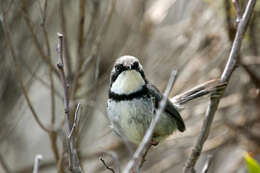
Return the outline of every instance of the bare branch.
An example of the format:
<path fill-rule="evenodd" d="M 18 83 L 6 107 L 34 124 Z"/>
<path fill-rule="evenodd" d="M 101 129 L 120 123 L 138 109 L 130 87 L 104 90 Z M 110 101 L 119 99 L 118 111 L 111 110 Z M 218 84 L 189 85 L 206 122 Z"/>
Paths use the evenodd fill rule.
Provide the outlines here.
<path fill-rule="evenodd" d="M 105 154 L 109 155 L 113 160 L 116 170 L 115 172 L 120 173 L 121 172 L 120 167 L 120 162 L 118 157 L 116 153 L 111 151 L 107 151 L 109 152 L 105 152 Z"/>
<path fill-rule="evenodd" d="M 49 66 L 49 70 L 50 86 L 50 92 L 51 110 L 51 133 L 50 131 L 49 136 L 51 143 L 51 148 L 53 152 L 56 162 L 58 163 L 59 159 L 59 153 L 57 143 L 57 134 L 55 130 L 54 132 L 55 116 L 55 96 L 53 76 L 53 71 L 52 66 Z M 46 18 L 47 4 L 47 0 L 44 1 L 44 6 L 42 9 L 41 5 L 40 0 L 38 0 L 38 2 L 40 10 L 41 22 L 41 26 L 44 36 L 45 45 L 47 49 L 47 57 L 51 62 L 51 57 L 50 44 L 48 36 L 48 33 L 46 29 Z"/>
<path fill-rule="evenodd" d="M 70 139 L 74 131 L 78 124 L 80 118 L 80 114 L 78 112 L 80 108 L 80 103 L 78 103 L 76 109 L 74 119 L 73 125 L 69 134 L 68 137 Z"/>
<path fill-rule="evenodd" d="M 151 143 L 151 138 L 154 131 L 156 125 L 160 118 L 160 116 L 164 109 L 166 105 L 166 103 L 172 87 L 175 81 L 176 76 L 177 72 L 174 70 L 173 70 L 170 77 L 166 90 L 165 90 L 163 99 L 160 102 L 159 108 L 156 112 L 155 116 L 146 132 L 145 136 L 144 136 L 142 141 L 139 145 L 131 160 L 128 163 L 125 169 L 124 169 L 123 173 L 128 173 L 133 169 L 134 165 L 138 165 L 136 163 L 138 159 L 144 151 L 146 151 L 149 146 L 150 141 Z M 137 167 L 138 169 L 138 166 Z"/>
<path fill-rule="evenodd" d="M 33 29 L 33 25 L 31 19 L 30 19 L 26 10 L 25 7 L 22 7 L 22 13 L 26 23 L 31 33 L 34 44 L 39 53 L 42 60 L 51 67 L 56 75 L 58 75 L 58 72 L 54 65 L 52 63 L 49 57 L 45 55 L 44 51 L 36 34 L 34 30 Z"/>
<path fill-rule="evenodd" d="M 214 118 L 214 115 L 217 109 L 221 96 L 216 97 L 212 95 L 206 112 L 206 116 L 203 122 L 202 129 L 199 137 L 195 145 L 192 150 L 192 152 L 187 161 L 184 168 L 184 173 L 195 172 L 195 171 L 194 167 L 201 153 L 204 143 L 206 140 L 210 131 L 210 128 Z M 254 0 L 249 0 L 245 11 L 240 21 L 232 47 L 226 66 L 222 74 L 221 79 L 222 82 L 228 82 L 236 66 L 238 61 L 238 57 L 242 39 L 246 30 L 249 19 L 253 12 L 253 9 L 255 5 L 256 1 Z"/>
<path fill-rule="evenodd" d="M 79 11 L 80 19 L 79 17 L 78 38 L 78 48 L 77 46 L 78 52 L 78 60 L 75 62 L 79 63 L 77 65 L 77 69 L 80 69 L 80 67 L 82 64 L 83 57 L 82 53 L 82 49 L 84 41 L 84 30 L 85 18 L 86 4 L 86 0 L 80 0 L 79 7 Z"/>
<path fill-rule="evenodd" d="M 43 158 L 41 154 L 40 156 L 39 154 L 35 156 L 34 164 L 33 173 L 38 173 L 39 165 L 41 159 Z"/>
<path fill-rule="evenodd" d="M 78 75 L 82 75 L 86 70 L 89 63 L 93 58 L 97 56 L 97 54 L 100 44 L 102 40 L 102 39 L 106 33 L 108 27 L 107 27 L 110 21 L 111 21 L 112 15 L 115 9 L 116 3 L 117 0 L 111 0 L 111 4 L 108 10 L 107 15 L 106 15 L 103 23 L 104 23 L 101 28 L 101 30 L 99 34 L 97 34 L 97 37 L 93 44 L 92 48 L 91 49 L 91 53 L 89 57 L 85 59 L 85 60 L 82 65 L 80 70 L 80 74 Z"/>
<path fill-rule="evenodd" d="M 58 161 L 57 166 L 57 173 L 63 173 L 64 172 L 63 167 L 64 155 L 65 153 L 64 148 L 65 144 L 63 144 L 62 147 L 61 154 Z"/>
<path fill-rule="evenodd" d="M 239 51 L 241 46 L 242 40 L 248 24 L 250 18 L 253 12 L 254 7 L 256 2 L 256 0 L 249 0 L 248 4 L 238 26 L 238 27 L 234 41 L 232 47 L 227 64 L 226 65 L 221 77 L 221 81 L 228 81 L 237 64 Z"/>
<path fill-rule="evenodd" d="M 49 1 L 45 0 L 44 3 L 44 8 L 42 9 L 41 7 L 40 0 L 38 0 L 40 11 L 41 16 L 42 20 L 41 24 L 44 36 L 45 44 L 47 48 L 47 56 L 49 59 L 50 62 L 51 60 L 51 52 L 49 39 L 47 30 L 46 29 L 46 20 L 47 2 Z M 54 92 L 55 88 L 54 87 L 53 74 L 53 70 L 51 66 L 49 66 L 49 72 L 50 82 L 50 86 L 51 104 L 51 125 L 52 129 L 54 128 L 55 118 L 55 97 Z"/>
<path fill-rule="evenodd" d="M 106 169 L 107 169 L 113 173 L 115 173 L 114 169 L 108 166 L 105 161 L 101 156 L 100 159 L 101 163 L 102 162 Z"/>
<path fill-rule="evenodd" d="M 67 130 L 65 130 L 65 133 L 68 134 L 68 132 L 72 129 L 72 125 L 70 117 L 69 98 L 69 85 L 67 80 L 65 76 L 63 58 L 63 35 L 60 33 L 58 33 L 58 41 L 57 50 L 59 57 L 58 63 L 57 66 L 60 72 L 61 81 L 63 82 L 64 94 L 64 106 L 66 121 L 67 126 Z M 66 135 L 69 146 L 69 166 L 72 171 L 77 173 L 81 173 L 82 171 L 80 167 L 80 165 L 77 152 L 75 146 L 75 142 L 73 134 L 69 139 L 68 136 L 69 135 Z"/>
<path fill-rule="evenodd" d="M 148 147 L 147 147 L 145 152 L 144 153 L 141 159 L 140 167 L 141 169 L 143 165 L 146 160 L 146 157 L 149 151 L 152 146 L 151 142 L 149 145 L 148 143 Z"/>
<path fill-rule="evenodd" d="M 46 128 L 40 120 L 32 104 L 25 87 L 22 79 L 21 70 L 19 64 L 18 64 L 16 55 L 14 49 L 14 47 L 11 40 L 9 31 L 10 31 L 5 20 L 6 16 L 2 16 L 3 20 L 3 26 L 5 34 L 4 35 L 11 53 L 11 55 L 13 59 L 15 66 L 15 68 L 18 79 L 22 92 L 25 97 L 27 103 L 31 112 L 32 112 L 33 116 L 37 123 L 45 132 L 49 133 L 51 131 L 47 128 Z"/>
<path fill-rule="evenodd" d="M 69 47 L 69 44 L 67 31 L 66 22 L 67 24 L 64 12 L 64 1 L 62 0 L 60 0 L 60 11 L 59 9 L 60 13 L 61 21 L 61 26 L 62 32 L 65 38 L 64 40 L 65 54 L 65 59 L 66 69 L 68 73 L 67 75 L 69 80 L 71 80 L 72 76 L 71 55 Z"/>

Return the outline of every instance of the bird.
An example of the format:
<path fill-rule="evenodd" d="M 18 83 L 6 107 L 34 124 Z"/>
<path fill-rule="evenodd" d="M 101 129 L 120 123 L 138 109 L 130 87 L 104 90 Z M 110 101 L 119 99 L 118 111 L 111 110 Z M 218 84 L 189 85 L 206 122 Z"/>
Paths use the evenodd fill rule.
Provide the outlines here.
<path fill-rule="evenodd" d="M 160 102 L 163 98 L 163 94 L 152 84 L 148 81 L 145 75 L 144 70 L 138 58 L 128 55 L 120 56 L 115 62 L 110 77 L 109 91 L 108 92 L 107 109 L 108 119 L 110 120 L 111 128 L 116 134 L 130 142 L 136 144 L 140 144 L 152 120 L 155 116 L 155 112 L 159 109 Z M 165 139 L 175 131 L 179 129 L 180 133 L 185 131 L 185 124 L 183 119 L 174 104 L 167 98 L 166 105 L 163 110 L 158 123 L 156 125 L 151 140 L 151 145 L 157 145 Z"/>

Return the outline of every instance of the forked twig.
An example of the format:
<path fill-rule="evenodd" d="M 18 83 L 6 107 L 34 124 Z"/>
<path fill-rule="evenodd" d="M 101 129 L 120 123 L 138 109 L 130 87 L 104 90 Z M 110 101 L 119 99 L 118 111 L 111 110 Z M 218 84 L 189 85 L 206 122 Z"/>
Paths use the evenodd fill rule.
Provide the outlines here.
<path fill-rule="evenodd" d="M 101 163 L 102 162 L 106 169 L 107 169 L 113 173 L 115 173 L 114 169 L 108 166 L 105 161 L 101 156 L 100 159 Z"/>
<path fill-rule="evenodd" d="M 68 137 L 70 139 L 74 131 L 78 124 L 80 116 L 79 112 L 78 114 L 80 107 L 80 103 L 78 103 L 76 109 L 74 119 L 73 125 L 69 134 Z"/>
<path fill-rule="evenodd" d="M 69 149 L 69 166 L 72 171 L 76 173 L 81 173 L 82 171 L 80 165 L 78 156 L 77 151 L 75 147 L 75 142 L 73 134 L 69 139 L 68 133 L 72 128 L 72 123 L 70 117 L 69 98 L 69 85 L 65 75 L 64 69 L 63 56 L 63 35 L 60 33 L 58 33 L 58 40 L 57 51 L 59 56 L 59 60 L 57 66 L 60 72 L 61 82 L 62 80 L 64 91 L 64 108 L 66 120 L 67 130 L 65 130 L 67 138 L 67 141 L 69 146 L 68 151 Z"/>

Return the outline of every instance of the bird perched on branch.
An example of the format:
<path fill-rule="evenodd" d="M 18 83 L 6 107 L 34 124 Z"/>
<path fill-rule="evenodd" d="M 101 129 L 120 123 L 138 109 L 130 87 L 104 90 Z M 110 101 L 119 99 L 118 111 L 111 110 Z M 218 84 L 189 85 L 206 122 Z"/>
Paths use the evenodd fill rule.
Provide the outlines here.
<path fill-rule="evenodd" d="M 140 143 L 148 128 L 163 97 L 162 93 L 146 79 L 143 68 L 138 59 L 132 56 L 122 56 L 116 60 L 111 73 L 110 80 L 109 97 L 107 103 L 107 110 L 112 129 L 115 133 L 133 143 L 138 144 Z M 166 105 L 153 133 L 151 144 L 155 145 L 173 133 L 177 129 L 181 132 L 185 132 L 185 125 L 183 120 L 178 111 L 183 108 L 183 105 L 190 101 L 206 95 L 216 96 L 221 94 L 226 85 L 227 84 L 222 82 L 218 79 L 211 80 L 192 88 L 191 89 L 172 98 L 167 100 Z"/>
<path fill-rule="evenodd" d="M 110 119 L 112 128 L 119 136 L 124 137 L 132 143 L 139 144 L 146 132 L 155 114 L 155 110 L 158 109 L 160 101 L 162 100 L 163 96 L 159 90 L 153 85 L 149 83 L 145 76 L 142 66 L 137 58 L 130 56 L 121 56 L 115 63 L 111 75 L 110 81 L 109 98 L 107 104 L 107 110 L 109 119 Z M 185 125 L 183 120 L 176 108 L 168 99 L 163 112 L 156 126 L 153 134 L 151 143 L 155 145 L 168 136 L 173 133 L 173 131 L 177 129 L 182 132 L 185 131 Z"/>

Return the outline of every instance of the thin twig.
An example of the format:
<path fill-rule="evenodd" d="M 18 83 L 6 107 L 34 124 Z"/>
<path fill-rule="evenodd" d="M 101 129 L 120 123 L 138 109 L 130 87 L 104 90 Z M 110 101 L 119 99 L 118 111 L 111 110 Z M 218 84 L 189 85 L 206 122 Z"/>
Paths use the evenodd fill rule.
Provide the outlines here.
<path fill-rule="evenodd" d="M 213 156 L 212 155 L 208 155 L 206 162 L 202 170 L 202 173 L 207 173 L 212 162 L 213 158 Z"/>
<path fill-rule="evenodd" d="M 166 103 L 172 87 L 175 81 L 176 76 L 177 72 L 174 70 L 173 70 L 170 77 L 166 90 L 165 90 L 163 99 L 160 102 L 159 108 L 156 112 L 155 116 L 152 121 L 149 127 L 146 132 L 145 136 L 144 136 L 142 141 L 139 145 L 131 160 L 128 163 L 126 167 L 123 172 L 124 173 L 128 173 L 132 170 L 135 165 L 137 165 L 137 169 L 138 167 L 137 160 L 139 159 L 144 150 L 145 152 L 151 141 L 152 135 L 156 126 L 156 125 L 160 118 L 160 116 L 164 109 L 166 105 Z"/>
<path fill-rule="evenodd" d="M 112 18 L 113 12 L 114 12 L 117 0 L 111 0 L 111 4 L 108 10 L 107 14 L 105 18 L 99 34 L 97 34 L 96 40 L 95 40 L 91 49 L 91 53 L 89 57 L 85 59 L 85 60 L 82 65 L 80 71 L 80 76 L 85 72 L 90 61 L 95 57 L 97 57 L 97 53 L 99 49 L 102 39 L 105 35 L 107 30 L 108 30 L 108 27 L 107 27 Z"/>
<path fill-rule="evenodd" d="M 74 119 L 73 125 L 69 134 L 68 137 L 70 139 L 74 131 L 77 126 L 79 121 L 80 115 L 78 112 L 80 108 L 80 103 L 78 103 L 76 109 Z"/>
<path fill-rule="evenodd" d="M 43 158 L 42 155 L 39 154 L 35 156 L 34 163 L 33 173 L 38 173 L 40 160 Z"/>
<path fill-rule="evenodd" d="M 59 4 L 60 6 L 60 10 L 59 8 L 60 14 L 61 20 L 60 20 L 61 22 L 61 26 L 62 32 L 65 38 L 64 40 L 65 54 L 65 62 L 67 73 L 68 80 L 71 81 L 72 77 L 72 69 L 71 56 L 69 44 L 67 28 L 66 24 L 67 24 L 64 12 L 64 1 L 62 0 L 60 0 Z"/>
<path fill-rule="evenodd" d="M 195 172 L 195 171 L 194 167 L 201 153 L 204 143 L 206 140 L 209 134 L 211 125 L 213 121 L 215 112 L 216 112 L 220 99 L 222 95 L 216 96 L 212 95 L 206 112 L 206 116 L 203 122 L 202 129 L 199 137 L 195 145 L 192 150 L 192 152 L 187 161 L 184 167 L 184 173 Z M 222 82 L 228 82 L 232 74 L 232 73 L 237 65 L 239 52 L 242 40 L 243 37 L 246 30 L 249 19 L 253 11 L 256 1 L 254 0 L 249 0 L 243 16 L 240 21 L 232 47 L 226 66 L 222 74 L 221 79 Z M 223 93 L 225 89 L 224 87 L 223 91 Z"/>
<path fill-rule="evenodd" d="M 31 20 L 28 15 L 27 11 L 23 5 L 22 9 L 22 13 L 26 23 L 31 33 L 34 44 L 40 55 L 41 59 L 53 69 L 54 73 L 58 76 L 58 72 L 57 70 L 50 60 L 50 58 L 46 56 L 40 43 L 39 39 L 38 39 L 36 34 L 33 28 L 33 25 Z"/>
<path fill-rule="evenodd" d="M 64 172 L 63 168 L 64 169 L 63 167 L 64 155 L 65 154 L 64 145 L 62 145 L 61 155 L 60 155 L 57 165 L 57 173 L 63 173 Z"/>
<path fill-rule="evenodd" d="M 112 158 L 113 159 L 113 163 L 114 163 L 116 169 L 115 172 L 120 173 L 121 172 L 120 167 L 120 162 L 118 156 L 115 152 L 111 151 L 106 152 L 104 153 L 106 154 Z"/>
<path fill-rule="evenodd" d="M 101 163 L 102 162 L 106 169 L 107 169 L 113 173 L 115 173 L 114 169 L 108 166 L 105 161 L 101 156 L 100 159 Z"/>
<path fill-rule="evenodd" d="M 249 37 L 250 37 L 249 41 L 250 41 L 249 45 L 251 48 L 254 56 L 258 56 L 260 52 L 259 50 L 258 41 L 258 36 L 257 38 L 258 30 L 258 17 L 257 15 L 253 15 L 252 19 L 250 23 L 249 30 Z M 254 10 L 257 12 L 255 13 L 260 13 L 260 11 Z"/>
<path fill-rule="evenodd" d="M 257 73 L 253 71 L 253 70 L 249 68 L 249 66 L 242 63 L 241 65 L 245 70 L 249 76 L 250 76 L 251 80 L 257 88 L 260 88 L 260 79 L 257 75 Z"/>
<path fill-rule="evenodd" d="M 77 88 L 78 90 L 80 75 L 80 70 L 82 66 L 84 58 L 83 55 L 84 31 L 85 17 L 86 5 L 86 0 L 80 0 L 79 9 L 79 14 L 80 16 L 78 30 L 78 40 L 77 55 L 76 66 L 74 74 L 73 83 L 71 93 L 71 98 L 74 99 L 76 94 Z"/>
<path fill-rule="evenodd" d="M 144 153 L 141 160 L 140 167 L 141 169 L 143 165 L 146 160 L 146 157 L 148 153 L 152 146 L 151 142 L 149 145 L 148 143 L 148 147 L 147 147 L 145 152 Z"/>
<path fill-rule="evenodd" d="M 21 64 L 27 72 L 31 75 L 32 79 L 33 79 L 41 84 L 46 88 L 51 90 L 51 84 L 50 84 L 42 79 L 42 78 L 37 75 L 36 72 L 40 66 L 41 65 L 41 61 L 38 66 L 38 63 L 35 68 L 37 70 L 33 71 L 31 68 L 24 60 L 23 58 L 19 59 L 21 60 Z M 63 96 L 61 94 L 58 90 L 54 88 L 54 93 L 59 99 L 63 100 Z"/>
<path fill-rule="evenodd" d="M 78 36 L 78 58 L 76 62 L 77 62 L 77 68 L 75 69 L 80 69 L 80 67 L 82 64 L 83 57 L 82 53 L 83 49 L 82 51 L 84 40 L 84 29 L 86 8 L 86 0 L 80 0 L 79 7 L 79 14 L 80 18 L 79 19 Z"/>
<path fill-rule="evenodd" d="M 57 134 L 54 130 L 55 118 L 55 97 L 54 86 L 53 75 L 53 71 L 52 66 L 49 66 L 50 87 L 51 108 L 51 124 L 50 129 L 51 127 L 51 133 L 50 131 L 49 136 L 51 143 L 51 148 L 53 152 L 54 157 L 57 163 L 58 163 L 59 159 L 59 153 L 57 143 Z M 50 44 L 48 36 L 48 33 L 46 29 L 46 22 L 47 0 L 44 1 L 44 8 L 42 9 L 41 5 L 40 0 L 38 0 L 38 2 L 40 10 L 41 22 L 41 26 L 44 36 L 45 45 L 47 48 L 47 57 L 51 63 L 51 57 Z"/>
<path fill-rule="evenodd" d="M 98 52 L 101 44 L 102 38 L 104 38 L 105 35 L 108 28 L 109 22 L 111 21 L 112 15 L 114 11 L 116 3 L 116 0 L 111 0 L 111 5 L 108 7 L 107 14 L 104 19 L 103 23 L 105 23 L 99 28 L 101 29 L 97 30 L 96 37 L 92 44 L 90 54 L 85 60 L 83 59 L 83 57 L 79 60 L 84 60 L 84 61 L 85 62 L 81 61 L 79 63 L 79 64 L 76 69 L 80 69 L 75 72 L 74 82 L 72 88 L 71 97 L 74 98 L 76 97 L 76 92 L 78 88 L 79 84 L 79 78 L 86 72 L 89 62 L 94 58 L 98 57 Z M 78 49 L 79 54 L 80 53 L 82 53 L 82 50 L 79 49 L 83 47 L 81 45 Z M 83 42 L 86 39 L 81 40 L 80 38 L 79 41 Z M 96 16 L 97 11 L 96 10 L 94 15 Z M 89 26 L 92 27 L 95 25 L 93 23 L 93 26 Z M 83 27 L 82 25 L 79 26 Z M 82 21 L 84 19 L 83 17 Z M 93 22 L 95 21 L 94 19 Z M 80 56 L 82 56 L 81 54 Z"/>
<path fill-rule="evenodd" d="M 82 171 L 80 167 L 79 159 L 78 156 L 77 151 L 75 147 L 75 142 L 73 134 L 69 139 L 68 137 L 68 133 L 72 128 L 72 124 L 70 116 L 69 99 L 69 85 L 65 75 L 64 69 L 63 56 L 63 35 L 60 33 L 58 33 L 58 41 L 57 50 L 59 57 L 58 63 L 57 66 L 60 72 L 61 81 L 63 82 L 64 94 L 64 108 L 66 120 L 67 130 L 65 130 L 69 146 L 69 166 L 72 171 L 77 173 L 81 173 Z"/>
<path fill-rule="evenodd" d="M 29 108 L 32 113 L 34 118 L 39 126 L 46 132 L 48 133 L 51 131 L 47 128 L 46 128 L 40 120 L 32 104 L 25 87 L 22 79 L 21 70 L 19 65 L 17 61 L 17 59 L 14 48 L 13 44 L 11 40 L 9 31 L 10 31 L 5 20 L 6 17 L 5 14 L 2 16 L 3 20 L 3 26 L 5 34 L 5 38 L 7 42 L 7 44 L 10 50 L 11 54 L 12 57 L 15 65 L 15 68 L 19 83 L 22 90 L 23 95 L 24 95 Z"/>

